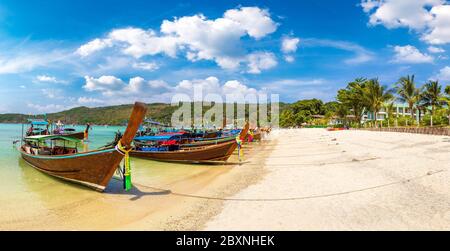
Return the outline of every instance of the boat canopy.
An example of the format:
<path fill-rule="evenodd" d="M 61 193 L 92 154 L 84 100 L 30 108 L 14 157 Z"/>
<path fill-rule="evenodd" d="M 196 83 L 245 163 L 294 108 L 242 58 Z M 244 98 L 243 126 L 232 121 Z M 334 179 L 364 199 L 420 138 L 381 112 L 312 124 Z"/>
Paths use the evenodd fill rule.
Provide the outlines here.
<path fill-rule="evenodd" d="M 27 141 L 31 141 L 42 142 L 48 140 L 64 140 L 73 142 L 78 143 L 82 141 L 80 140 L 75 138 L 58 135 L 33 135 L 35 136 L 30 136 L 23 138 Z"/>
<path fill-rule="evenodd" d="M 28 119 L 29 122 L 33 125 L 46 125 L 50 124 L 48 122 L 44 120 L 40 120 Z"/>
<path fill-rule="evenodd" d="M 135 137 L 134 141 L 135 140 L 140 141 L 165 141 L 172 140 L 178 138 L 179 135 L 159 135 L 155 136 L 143 136 Z"/>

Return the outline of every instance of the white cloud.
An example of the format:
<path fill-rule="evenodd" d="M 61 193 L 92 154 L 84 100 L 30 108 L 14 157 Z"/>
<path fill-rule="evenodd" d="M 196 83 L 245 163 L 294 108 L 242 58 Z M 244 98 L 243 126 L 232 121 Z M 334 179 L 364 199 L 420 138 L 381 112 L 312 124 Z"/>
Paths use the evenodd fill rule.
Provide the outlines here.
<path fill-rule="evenodd" d="M 374 53 L 357 44 L 350 42 L 346 41 L 332 40 L 324 39 L 308 38 L 302 40 L 304 46 L 313 46 L 330 47 L 350 52 L 354 54 L 354 57 L 344 60 L 344 63 L 349 64 L 359 64 L 368 62 L 374 59 L 375 56 Z"/>
<path fill-rule="evenodd" d="M 56 83 L 57 81 L 55 77 L 44 75 L 40 75 L 36 77 L 38 81 L 43 82 L 49 82 Z"/>
<path fill-rule="evenodd" d="M 431 44 L 445 44 L 450 43 L 450 5 L 439 5 L 441 6 L 436 6 L 432 8 L 430 12 L 433 16 L 433 20 L 429 22 L 430 31 L 423 36 L 422 35 L 422 39 Z"/>
<path fill-rule="evenodd" d="M 281 79 L 273 81 L 271 81 L 268 83 L 264 84 L 264 87 L 268 89 L 274 89 L 279 90 L 280 88 L 283 89 L 288 89 L 292 87 L 317 86 L 326 84 L 328 81 L 324 79 L 316 78 L 312 78 L 314 79 Z"/>
<path fill-rule="evenodd" d="M 99 39 L 97 38 L 83 45 L 76 50 L 76 53 L 83 57 L 89 56 L 91 54 L 98 51 L 108 47 L 112 47 L 112 43 L 111 39 Z"/>
<path fill-rule="evenodd" d="M 292 53 L 296 52 L 298 47 L 298 43 L 300 42 L 300 39 L 295 37 L 284 37 L 282 40 L 282 45 L 281 49 L 283 53 Z"/>
<path fill-rule="evenodd" d="M 151 88 L 156 89 L 169 89 L 170 87 L 170 85 L 166 82 L 162 80 L 150 80 L 148 83 Z"/>
<path fill-rule="evenodd" d="M 132 67 L 136 69 L 146 70 L 149 71 L 153 71 L 159 69 L 159 67 L 156 63 L 152 62 L 135 62 L 137 63 L 133 63 Z"/>
<path fill-rule="evenodd" d="M 61 95 L 62 91 L 58 89 L 41 89 L 42 94 L 48 98 L 54 99 L 59 98 L 64 98 Z"/>
<path fill-rule="evenodd" d="M 104 103 L 104 101 L 99 99 L 88 97 L 79 97 L 77 100 L 78 103 L 81 104 L 99 104 Z"/>
<path fill-rule="evenodd" d="M 430 46 L 426 49 L 431 53 L 443 53 L 446 51 L 442 48 L 433 46 Z"/>
<path fill-rule="evenodd" d="M 134 77 L 129 80 L 129 84 L 124 87 L 123 91 L 126 93 L 131 93 L 136 94 L 140 92 L 144 86 L 146 84 L 144 79 L 140 77 Z"/>
<path fill-rule="evenodd" d="M 82 86 L 86 91 L 93 92 L 100 92 L 103 96 L 110 97 L 124 97 L 128 96 L 143 97 L 153 96 L 154 95 L 166 91 L 171 87 L 164 82 L 157 80 L 150 81 L 146 81 L 141 77 L 137 77 L 131 78 L 127 84 L 121 79 L 114 76 L 102 76 L 98 78 L 87 76 L 85 78 L 85 85 Z"/>
<path fill-rule="evenodd" d="M 265 52 L 254 52 L 256 53 L 249 54 L 247 58 L 248 58 L 248 73 L 257 74 L 261 73 L 262 70 L 266 70 L 275 67 L 277 64 L 276 58 L 274 54 L 273 53 Z"/>
<path fill-rule="evenodd" d="M 284 57 L 285 61 L 291 63 L 295 61 L 295 57 L 290 53 L 294 53 L 297 51 L 299 42 L 300 42 L 300 39 L 296 37 L 284 36 L 282 39 L 281 46 L 281 50 L 284 54 Z"/>
<path fill-rule="evenodd" d="M 374 25 L 383 25 L 390 29 L 394 28 L 405 27 L 415 31 L 421 34 L 421 39 L 430 44 L 443 44 L 450 43 L 450 29 L 449 25 L 450 21 L 450 5 L 444 0 L 381 0 L 377 1 L 371 0 L 362 0 L 361 5 L 364 11 L 370 15 L 369 24 Z"/>
<path fill-rule="evenodd" d="M 94 78 L 89 76 L 85 76 L 85 84 L 83 88 L 88 91 L 100 91 L 105 95 L 109 96 L 113 94 L 114 91 L 120 90 L 124 88 L 126 84 L 120 79 L 115 77 L 116 76 L 102 76 L 99 78 Z"/>
<path fill-rule="evenodd" d="M 393 59 L 392 62 L 399 63 L 410 63 L 414 64 L 421 63 L 432 63 L 433 61 L 433 57 L 427 54 L 423 53 L 421 53 L 416 47 L 409 45 L 405 45 L 407 46 L 395 46 L 394 49 L 395 54 Z"/>
<path fill-rule="evenodd" d="M 60 83 L 65 84 L 68 82 L 66 81 L 57 79 L 56 77 L 47 75 L 40 75 L 36 76 L 36 82 L 51 83 Z"/>
<path fill-rule="evenodd" d="M 259 39 L 263 37 L 276 31 L 277 25 L 270 17 L 269 11 L 261 9 L 257 7 L 243 7 L 239 9 L 232 9 L 225 12 L 224 18 L 231 20 L 235 22 L 244 29 L 245 29 L 249 36 Z"/>
<path fill-rule="evenodd" d="M 442 68 L 439 73 L 436 77 L 436 79 L 443 81 L 450 81 L 450 66 L 445 66 L 447 67 Z"/>
<path fill-rule="evenodd" d="M 33 113 L 43 113 L 56 112 L 65 110 L 75 107 L 73 106 L 66 106 L 58 104 L 47 104 L 43 105 L 31 103 L 29 103 L 28 102 L 27 107 L 31 109 Z"/>
<path fill-rule="evenodd" d="M 230 80 L 232 81 L 228 81 L 223 85 L 222 89 L 222 93 L 226 95 L 235 95 L 240 94 L 244 95 L 253 94 L 258 94 L 258 91 L 254 88 L 250 88 L 247 86 L 236 80 Z"/>
<path fill-rule="evenodd" d="M 154 55 L 158 54 L 163 53 L 171 57 L 176 57 L 177 42 L 177 38 L 170 36 L 159 36 L 152 30 L 145 30 L 138 28 L 125 28 L 123 29 L 117 29 L 112 31 L 109 35 L 109 39 L 123 46 L 122 52 L 127 55 L 130 55 L 136 58 L 140 58 L 146 55 Z"/>
<path fill-rule="evenodd" d="M 212 76 L 203 79 L 183 80 L 174 85 L 170 85 L 164 81 L 160 80 L 153 80 L 147 81 L 140 77 L 130 78 L 128 85 L 122 80 L 113 76 L 103 76 L 99 78 L 86 77 L 85 89 L 91 92 L 100 92 L 104 97 L 103 103 L 112 104 L 125 103 L 129 103 L 131 99 L 134 100 L 138 99 L 144 101 L 151 102 L 170 102 L 173 96 L 177 94 L 185 94 L 196 100 L 206 100 L 205 97 L 209 94 L 216 94 L 221 96 L 241 94 L 243 95 L 252 94 L 260 94 L 264 91 L 252 88 L 237 80 L 231 80 L 221 84 L 220 80 L 216 77 Z M 96 103 L 90 99 L 82 97 L 78 99 L 78 103 Z M 201 90 L 201 97 L 194 97 L 194 90 Z"/>
<path fill-rule="evenodd" d="M 61 52 L 57 51 L 53 51 L 44 53 L 32 50 L 23 50 L 22 52 L 12 53 L 8 56 L 4 56 L 0 55 L 0 74 L 13 74 L 25 72 L 41 67 L 45 67 L 53 63 L 62 61 L 68 56 Z"/>
<path fill-rule="evenodd" d="M 18 86 L 22 89 L 26 89 L 26 87 L 27 86 L 23 85 Z"/>
<path fill-rule="evenodd" d="M 221 18 L 209 19 L 201 14 L 176 18 L 172 21 L 164 20 L 161 25 L 159 34 L 153 30 L 146 30 L 132 27 L 113 30 L 103 39 L 98 38 L 78 48 L 77 53 L 84 57 L 105 48 L 112 47 L 118 47 L 123 54 L 138 58 L 149 55 L 163 54 L 175 58 L 179 52 L 183 52 L 187 59 L 194 62 L 200 60 L 211 60 L 215 62 L 223 69 L 237 69 L 242 64 L 254 64 L 248 61 L 248 53 L 244 47 L 241 39 L 246 36 L 258 40 L 276 31 L 278 24 L 272 20 L 268 11 L 257 7 L 242 7 L 235 9 L 227 10 Z"/>
<path fill-rule="evenodd" d="M 364 12 L 369 12 L 373 9 L 377 7 L 378 7 L 380 2 L 377 0 L 364 0 L 361 2 L 361 6 L 363 7 Z"/>
<path fill-rule="evenodd" d="M 294 62 L 295 61 L 295 57 L 291 55 L 285 55 L 284 57 L 285 61 L 289 62 L 290 63 Z"/>

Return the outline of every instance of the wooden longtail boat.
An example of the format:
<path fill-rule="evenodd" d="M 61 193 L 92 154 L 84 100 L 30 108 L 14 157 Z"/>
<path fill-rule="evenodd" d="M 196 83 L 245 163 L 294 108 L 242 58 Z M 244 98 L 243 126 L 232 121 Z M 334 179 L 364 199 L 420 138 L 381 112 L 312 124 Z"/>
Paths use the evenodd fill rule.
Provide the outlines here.
<path fill-rule="evenodd" d="M 180 145 L 181 148 L 200 147 L 201 146 L 215 145 L 218 144 L 232 141 L 236 141 L 236 136 L 232 136 L 228 137 L 224 137 L 212 139 L 197 141 L 192 142 Z"/>
<path fill-rule="evenodd" d="M 63 134 L 64 136 L 71 137 L 77 139 L 84 139 L 85 135 L 85 133 L 83 132 L 74 132 L 76 133 L 71 133 Z"/>
<path fill-rule="evenodd" d="M 175 162 L 191 162 L 214 161 L 226 161 L 231 155 L 238 146 L 235 138 L 234 140 L 217 144 L 202 146 L 187 147 L 180 150 L 168 151 L 144 151 L 132 150 L 130 153 L 131 156 L 146 159 L 162 161 Z M 246 137 L 248 130 L 248 122 L 242 130 L 239 136 L 242 140 Z"/>
<path fill-rule="evenodd" d="M 37 136 L 25 138 L 25 144 L 21 146 L 19 150 L 23 159 L 29 164 L 35 168 L 50 175 L 67 180 L 82 184 L 99 191 L 103 191 L 109 182 L 124 156 L 120 149 L 113 147 L 78 153 L 77 148 L 56 147 L 50 148 L 39 148 L 39 140 L 62 140 L 73 141 L 76 139 L 58 135 L 48 135 L 46 136 Z M 131 149 L 131 143 L 145 115 L 147 109 L 144 103 L 136 102 L 133 109 L 127 128 L 121 140 L 122 146 L 127 149 Z M 33 140 L 38 145 L 30 144 Z"/>
<path fill-rule="evenodd" d="M 81 132 L 76 132 L 75 129 L 71 128 L 54 129 L 53 134 L 58 135 L 74 138 L 82 140 L 86 138 L 84 137 L 87 137 L 89 132 L 90 124 L 87 124 L 85 130 Z"/>

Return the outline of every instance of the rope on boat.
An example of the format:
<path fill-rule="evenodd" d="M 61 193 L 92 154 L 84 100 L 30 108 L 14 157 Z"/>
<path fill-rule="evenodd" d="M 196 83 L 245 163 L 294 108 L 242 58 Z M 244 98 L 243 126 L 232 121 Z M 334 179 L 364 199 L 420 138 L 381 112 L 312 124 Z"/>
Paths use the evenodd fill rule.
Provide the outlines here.
<path fill-rule="evenodd" d="M 152 187 L 140 184 L 135 183 L 136 185 L 150 189 L 170 192 L 167 194 L 183 197 L 188 197 L 192 198 L 212 200 L 229 201 L 278 201 L 289 201 L 302 200 L 322 198 L 338 196 L 361 192 L 395 185 L 408 183 L 409 182 L 420 179 L 439 173 L 443 172 L 447 172 L 449 170 L 438 170 L 436 171 L 428 171 L 425 175 L 417 176 L 410 178 L 374 186 L 357 189 L 340 192 L 334 193 L 315 195 L 295 197 L 279 198 L 262 198 L 258 199 L 246 198 L 225 198 L 206 196 L 197 195 L 180 193 L 170 191 L 170 190 Z"/>
<path fill-rule="evenodd" d="M 131 181 L 131 167 L 129 153 L 132 149 L 133 148 L 128 149 L 128 150 L 123 147 L 121 141 L 122 140 L 119 140 L 115 148 L 117 151 L 123 155 L 124 155 L 124 170 L 123 174 L 124 180 L 124 189 L 127 191 L 131 190 L 132 186 Z"/>
<path fill-rule="evenodd" d="M 380 159 L 380 157 L 369 157 L 371 158 L 360 159 L 356 159 L 356 158 L 349 160 L 333 162 L 329 162 L 309 163 L 296 163 L 276 164 L 270 164 L 271 167 L 275 167 L 294 166 L 300 165 L 305 166 L 322 166 L 327 165 L 340 164 L 358 162 L 362 162 L 369 161 L 373 160 Z M 248 164 L 246 165 L 253 166 L 258 165 L 260 164 Z M 268 157 L 269 160 L 272 157 Z"/>

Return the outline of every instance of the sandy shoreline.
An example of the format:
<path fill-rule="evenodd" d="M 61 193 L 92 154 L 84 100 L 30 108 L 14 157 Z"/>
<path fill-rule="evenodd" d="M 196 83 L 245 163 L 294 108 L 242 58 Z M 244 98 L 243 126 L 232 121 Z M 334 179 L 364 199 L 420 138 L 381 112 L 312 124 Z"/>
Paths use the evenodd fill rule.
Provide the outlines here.
<path fill-rule="evenodd" d="M 105 194 L 86 190 L 78 186 L 63 184 L 53 189 L 57 181 L 53 181 L 24 164 L 20 164 L 23 174 L 28 192 L 15 196 L 0 198 L 2 202 L 2 212 L 8 212 L 0 216 L 0 229 L 5 230 L 259 230 L 450 230 L 450 137 L 403 133 L 360 131 L 345 131 L 329 132 L 323 129 L 287 129 L 272 132 L 268 140 L 261 143 L 256 143 L 246 147 L 245 163 L 237 166 L 231 165 L 206 166 L 200 165 L 187 166 L 174 164 L 170 165 L 134 160 L 134 190 L 129 193 L 123 192 L 120 182 L 114 180 Z"/>
<path fill-rule="evenodd" d="M 450 230 L 450 177 L 449 173 L 450 149 L 450 137 L 388 132 L 351 131 L 328 132 L 322 129 L 281 130 L 279 137 L 283 140 L 273 146 L 273 150 L 267 157 L 264 168 L 268 173 L 261 181 L 244 189 L 232 197 L 234 201 L 225 201 L 223 211 L 206 224 L 205 230 L 412 230 L 416 229 L 429 230 Z"/>

